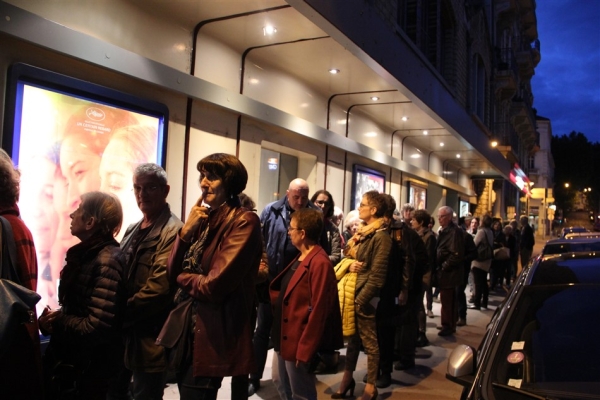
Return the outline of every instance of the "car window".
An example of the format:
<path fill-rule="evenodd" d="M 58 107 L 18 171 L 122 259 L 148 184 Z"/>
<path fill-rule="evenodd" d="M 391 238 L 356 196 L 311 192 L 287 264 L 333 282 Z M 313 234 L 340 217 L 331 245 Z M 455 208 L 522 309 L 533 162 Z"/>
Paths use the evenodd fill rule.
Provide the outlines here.
<path fill-rule="evenodd" d="M 504 385 L 517 387 L 523 390 L 554 398 L 559 392 L 575 393 L 579 396 L 597 395 L 600 391 L 600 346 L 596 345 L 597 336 L 600 331 L 600 320 L 597 316 L 600 309 L 600 285 L 545 285 L 525 287 L 512 315 L 505 325 L 506 330 L 500 341 L 492 363 L 491 381 Z M 511 393 L 495 388 L 496 399 L 511 399 Z"/>

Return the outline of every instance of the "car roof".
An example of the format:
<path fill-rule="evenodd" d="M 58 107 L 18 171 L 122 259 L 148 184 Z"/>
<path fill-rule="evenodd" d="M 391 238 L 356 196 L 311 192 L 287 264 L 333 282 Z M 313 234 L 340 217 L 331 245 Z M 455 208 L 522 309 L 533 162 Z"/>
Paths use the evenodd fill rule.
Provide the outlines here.
<path fill-rule="evenodd" d="M 575 232 L 567 233 L 564 237 L 565 239 L 582 238 L 587 238 L 585 237 L 592 238 L 600 238 L 600 232 L 580 231 L 582 232 Z"/>
<path fill-rule="evenodd" d="M 586 237 L 579 237 L 561 238 L 548 240 L 544 246 L 541 253 L 543 255 L 559 254 L 571 252 L 588 251 L 600 251 L 600 236 Z"/>
<path fill-rule="evenodd" d="M 559 254 L 542 255 L 531 267 L 530 275 L 527 280 L 529 285 L 555 285 L 600 284 L 600 251 L 584 251 L 580 252 L 570 252 Z"/>

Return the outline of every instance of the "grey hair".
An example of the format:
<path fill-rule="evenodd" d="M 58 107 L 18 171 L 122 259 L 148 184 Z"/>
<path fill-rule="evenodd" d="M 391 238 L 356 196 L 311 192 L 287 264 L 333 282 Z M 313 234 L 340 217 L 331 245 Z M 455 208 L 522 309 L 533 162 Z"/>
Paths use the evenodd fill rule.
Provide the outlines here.
<path fill-rule="evenodd" d="M 415 209 L 415 207 L 410 203 L 405 203 L 401 208 L 401 212 L 404 213 L 404 211 L 414 211 Z"/>
<path fill-rule="evenodd" d="M 135 168 L 133 176 L 137 177 L 141 175 L 150 175 L 155 177 L 162 185 L 168 185 L 167 175 L 166 171 L 162 167 L 157 164 L 153 163 L 144 163 L 139 165 Z"/>

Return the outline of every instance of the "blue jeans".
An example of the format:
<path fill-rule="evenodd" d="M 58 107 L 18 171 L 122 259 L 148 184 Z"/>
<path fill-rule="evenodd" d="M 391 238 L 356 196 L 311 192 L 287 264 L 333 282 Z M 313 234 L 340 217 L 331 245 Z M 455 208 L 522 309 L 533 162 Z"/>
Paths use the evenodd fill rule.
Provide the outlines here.
<path fill-rule="evenodd" d="M 272 379 L 282 400 L 317 400 L 316 379 L 315 375 L 308 372 L 308 364 L 301 363 L 297 368 L 295 361 L 285 361 L 278 352 L 273 355 L 272 372 Z"/>

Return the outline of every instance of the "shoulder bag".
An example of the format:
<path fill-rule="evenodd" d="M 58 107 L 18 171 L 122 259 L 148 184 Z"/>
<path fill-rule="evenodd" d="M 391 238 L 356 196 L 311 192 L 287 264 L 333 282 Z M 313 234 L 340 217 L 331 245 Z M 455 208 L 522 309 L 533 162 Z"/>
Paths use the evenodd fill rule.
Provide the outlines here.
<path fill-rule="evenodd" d="M 33 323 L 35 318 L 35 306 L 40 301 L 41 296 L 34 291 L 22 286 L 16 269 L 17 258 L 16 253 L 16 246 L 11 225 L 5 218 L 0 216 L 0 223 L 3 227 L 0 231 L 1 272 L 0 281 L 0 354 L 3 354 L 10 346 L 19 325 L 26 323 Z"/>

